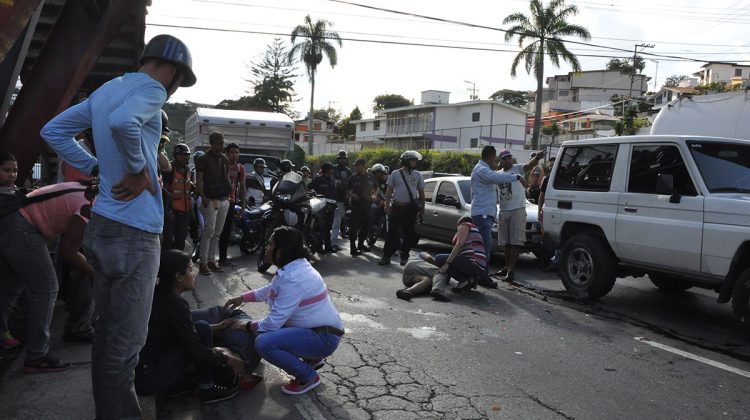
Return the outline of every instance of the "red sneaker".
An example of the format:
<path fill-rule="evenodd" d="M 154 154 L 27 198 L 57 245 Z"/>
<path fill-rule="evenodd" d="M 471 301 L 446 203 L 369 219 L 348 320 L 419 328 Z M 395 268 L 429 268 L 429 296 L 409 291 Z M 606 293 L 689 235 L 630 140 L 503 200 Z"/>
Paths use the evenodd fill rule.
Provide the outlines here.
<path fill-rule="evenodd" d="M 311 380 L 304 384 L 300 384 L 296 378 L 291 381 L 287 384 L 282 386 L 282 393 L 290 395 L 300 395 L 305 393 L 316 387 L 321 384 L 320 376 L 316 374 Z"/>
<path fill-rule="evenodd" d="M 15 338 L 11 335 L 9 331 L 6 331 L 2 336 L 2 348 L 8 350 L 12 349 L 20 345 L 20 342 Z"/>

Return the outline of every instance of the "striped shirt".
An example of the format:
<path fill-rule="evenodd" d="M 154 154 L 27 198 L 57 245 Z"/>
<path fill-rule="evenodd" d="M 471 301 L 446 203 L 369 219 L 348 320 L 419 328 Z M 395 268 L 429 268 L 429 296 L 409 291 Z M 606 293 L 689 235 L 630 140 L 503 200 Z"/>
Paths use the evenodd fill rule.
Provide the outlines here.
<path fill-rule="evenodd" d="M 470 230 L 466 240 L 464 246 L 459 255 L 466 257 L 471 260 L 483 270 L 486 270 L 486 259 L 485 248 L 482 237 L 477 227 L 473 224 L 469 222 L 466 222 L 462 224 L 468 226 Z M 457 235 L 455 235 L 452 242 L 455 244 L 457 240 Z"/>

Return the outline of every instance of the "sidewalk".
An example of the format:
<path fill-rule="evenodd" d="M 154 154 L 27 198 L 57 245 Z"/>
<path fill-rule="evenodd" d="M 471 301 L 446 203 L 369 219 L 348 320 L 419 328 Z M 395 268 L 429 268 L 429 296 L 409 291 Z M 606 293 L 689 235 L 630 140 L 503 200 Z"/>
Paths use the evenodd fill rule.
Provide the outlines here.
<path fill-rule="evenodd" d="M 91 345 L 66 343 L 61 339 L 67 314 L 63 303 L 58 301 L 50 330 L 52 354 L 64 361 L 71 361 L 74 367 L 64 372 L 44 374 L 25 374 L 21 371 L 26 354 L 22 351 L 0 380 L 0 418 L 7 420 L 41 419 L 50 420 L 93 419 L 95 414 L 92 396 L 90 371 Z M 256 372 L 265 379 L 252 390 L 240 390 L 240 394 L 233 400 L 202 407 L 196 395 L 185 395 L 171 400 L 150 398 L 142 399 L 144 419 L 256 419 L 323 419 L 311 396 L 292 397 L 281 394 L 279 387 L 289 379 L 283 372 L 262 362 Z"/>

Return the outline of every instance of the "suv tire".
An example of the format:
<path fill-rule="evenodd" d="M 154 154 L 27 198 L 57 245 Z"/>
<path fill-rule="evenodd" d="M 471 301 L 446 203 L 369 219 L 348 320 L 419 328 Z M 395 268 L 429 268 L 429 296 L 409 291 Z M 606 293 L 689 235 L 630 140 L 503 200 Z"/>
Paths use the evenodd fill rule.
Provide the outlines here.
<path fill-rule="evenodd" d="M 746 268 L 737 279 L 734 288 L 732 296 L 732 306 L 735 317 L 739 323 L 746 331 L 750 332 L 750 268 Z"/>
<path fill-rule="evenodd" d="M 564 243 L 561 252 L 561 258 L 560 269 L 563 283 L 567 290 L 577 296 L 591 299 L 595 299 L 606 295 L 613 287 L 616 279 L 617 259 L 610 249 L 608 243 L 601 237 L 585 233 L 575 235 Z"/>
<path fill-rule="evenodd" d="M 654 285 L 661 290 L 667 292 L 678 292 L 685 291 L 691 288 L 693 285 L 686 281 L 675 276 L 657 273 L 648 273 L 649 278 Z"/>

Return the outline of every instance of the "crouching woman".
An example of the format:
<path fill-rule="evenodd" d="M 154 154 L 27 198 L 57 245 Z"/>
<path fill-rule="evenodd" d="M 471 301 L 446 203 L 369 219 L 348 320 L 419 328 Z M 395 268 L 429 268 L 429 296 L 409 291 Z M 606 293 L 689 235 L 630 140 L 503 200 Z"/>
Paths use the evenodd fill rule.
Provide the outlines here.
<path fill-rule="evenodd" d="M 307 261 L 308 252 L 303 243 L 303 237 L 300 231 L 294 228 L 283 226 L 274 230 L 269 241 L 266 254 L 272 263 L 279 268 L 270 284 L 229 300 L 224 307 L 232 310 L 245 302 L 256 302 L 265 301 L 270 307 L 270 312 L 265 318 L 247 323 L 246 328 L 258 334 L 255 344 L 258 354 L 268 362 L 282 369 L 295 378 L 281 387 L 283 393 L 293 395 L 303 394 L 319 385 L 321 380 L 315 369 L 321 366 L 323 359 L 335 351 L 344 332 L 341 318 L 328 293 L 328 289 L 321 276 Z"/>

